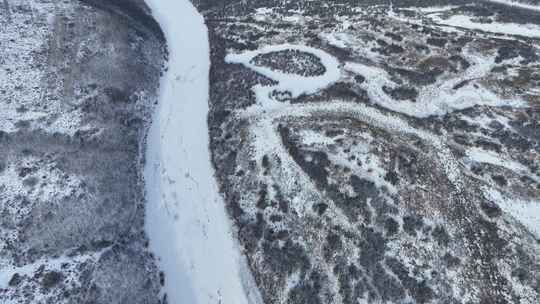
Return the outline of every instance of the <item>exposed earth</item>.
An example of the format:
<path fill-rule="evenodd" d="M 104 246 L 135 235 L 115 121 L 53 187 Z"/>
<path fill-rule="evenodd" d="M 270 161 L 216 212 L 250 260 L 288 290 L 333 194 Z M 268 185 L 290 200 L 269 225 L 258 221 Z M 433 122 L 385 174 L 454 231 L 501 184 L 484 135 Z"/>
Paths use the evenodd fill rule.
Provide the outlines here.
<path fill-rule="evenodd" d="M 508 1 L 223 1 L 193 1 L 207 21 L 211 49 L 209 134 L 213 165 L 234 231 L 264 303 L 507 303 L 538 304 L 540 299 L 540 1 L 510 5 Z M 0 11 L 0 215 L 0 303 L 164 303 L 163 280 L 144 233 L 143 144 L 166 56 L 163 33 L 141 0 L 59 2 L 7 0 Z"/>

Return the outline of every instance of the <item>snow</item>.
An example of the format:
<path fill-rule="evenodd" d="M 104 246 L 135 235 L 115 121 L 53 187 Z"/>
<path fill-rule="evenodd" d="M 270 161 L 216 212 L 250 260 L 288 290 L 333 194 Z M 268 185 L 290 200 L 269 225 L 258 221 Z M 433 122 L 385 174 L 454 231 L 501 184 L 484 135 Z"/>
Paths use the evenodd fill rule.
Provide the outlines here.
<path fill-rule="evenodd" d="M 21 276 L 33 276 L 37 272 L 40 267 L 44 266 L 48 270 L 54 270 L 59 271 L 67 267 L 63 265 L 77 265 L 77 264 L 89 261 L 98 261 L 102 255 L 109 247 L 107 248 L 95 253 L 72 257 L 64 255 L 52 259 L 43 258 L 33 263 L 18 267 L 10 266 L 3 268 L 0 274 L 0 289 L 8 287 L 10 281 L 14 274 L 18 274 Z"/>
<path fill-rule="evenodd" d="M 335 164 L 353 169 L 361 178 L 371 181 L 379 188 L 384 186 L 394 194 L 396 191 L 395 187 L 384 179 L 387 173 L 387 171 L 382 167 L 382 162 L 376 154 L 370 153 L 370 150 L 373 139 L 370 135 L 366 133 L 361 135 L 365 141 L 361 141 L 354 145 L 350 149 L 350 153 L 355 156 L 355 161 L 351 162 L 348 158 L 348 153 L 340 151 L 328 155 L 329 159 Z M 301 140 L 302 144 L 314 147 L 321 146 L 330 146 L 335 145 L 335 139 L 329 137 L 313 130 L 302 130 L 298 133 Z M 338 138 L 342 139 L 346 136 L 338 137 Z"/>
<path fill-rule="evenodd" d="M 286 109 L 288 115 L 294 115 L 294 109 L 286 104 L 273 99 L 271 92 L 276 91 L 289 91 L 294 99 L 302 94 L 313 94 L 325 88 L 339 80 L 341 76 L 341 71 L 338 60 L 336 58 L 322 50 L 302 45 L 280 44 L 282 45 L 270 45 L 254 51 L 249 51 L 239 54 L 230 54 L 226 56 L 225 61 L 229 63 L 234 63 L 241 64 L 277 82 L 277 84 L 269 86 L 255 85 L 252 89 L 254 92 L 257 100 L 257 104 L 247 109 L 243 114 L 246 116 L 252 116 L 257 117 L 258 121 L 253 124 L 252 129 L 254 136 L 255 158 L 260 159 L 265 155 L 275 153 L 279 155 L 281 159 L 287 159 L 288 152 L 283 148 L 275 125 L 274 124 L 274 119 L 282 115 L 281 111 Z M 318 57 L 325 68 L 325 73 L 319 76 L 307 77 L 300 75 L 277 71 L 270 68 L 256 65 L 252 63 L 252 59 L 258 55 L 284 50 L 298 50 L 304 52 L 310 53 Z M 270 151 L 275 147 L 282 147 L 277 151 Z"/>
<path fill-rule="evenodd" d="M 485 23 L 475 22 L 473 17 L 465 15 L 453 15 L 446 19 L 442 18 L 437 13 L 431 16 L 436 23 L 454 27 L 458 27 L 498 34 L 522 36 L 540 38 L 540 26 L 535 24 L 525 24 L 509 23 L 497 22 Z"/>
<path fill-rule="evenodd" d="M 54 28 L 49 22 L 56 11 L 55 4 L 49 1 L 38 1 L 10 0 L 9 4 L 8 21 L 2 23 L 2 31 L 0 31 L 0 41 L 10 42 L 1 44 L 0 69 L 0 131 L 10 133 L 18 131 L 17 123 L 23 122 L 28 123 L 29 130 L 42 130 L 51 134 L 57 133 L 73 135 L 82 124 L 80 111 L 73 110 L 64 103 L 50 97 L 51 92 L 47 93 L 42 84 L 43 79 L 48 79 L 50 75 L 46 75 L 46 71 L 43 67 L 43 52 L 50 40 L 50 33 Z"/>
<path fill-rule="evenodd" d="M 258 292 L 254 285 L 233 235 L 233 231 L 218 189 L 210 159 L 208 128 L 207 124 L 210 58 L 207 32 L 203 18 L 187 0 L 146 0 L 164 31 L 169 47 L 169 69 L 162 78 L 159 104 L 154 114 L 153 122 L 147 138 L 145 174 L 147 202 L 145 228 L 150 240 L 150 248 L 158 258 L 158 264 L 165 274 L 165 289 L 170 304 L 189 303 L 232 303 L 239 304 L 260 302 Z"/>
<path fill-rule="evenodd" d="M 323 33 L 319 34 L 319 38 L 323 39 L 325 41 L 329 44 L 333 46 L 338 48 L 345 49 L 351 44 L 350 37 L 350 36 L 345 33 L 337 32 L 339 33 L 333 32 L 331 33 Z"/>
<path fill-rule="evenodd" d="M 329 45 L 339 49 L 351 50 L 355 53 L 362 57 L 368 58 L 374 61 L 379 62 L 386 59 L 379 53 L 372 50 L 379 45 L 374 41 L 377 39 L 384 39 L 384 36 L 381 35 L 375 38 L 369 37 L 359 37 L 346 28 L 347 30 L 318 33 L 318 37 Z M 352 21 L 356 27 L 368 26 L 369 23 L 365 23 L 360 19 L 353 19 Z"/>
<path fill-rule="evenodd" d="M 293 78 L 296 84 L 294 95 L 315 93 L 319 90 L 328 86 L 339 79 L 341 72 L 341 67 L 338 61 L 321 50 L 300 46 L 295 46 L 296 48 L 313 54 L 319 57 L 328 71 L 336 76 L 322 75 L 314 85 L 313 77 L 285 74 L 256 66 L 250 62 L 252 58 L 261 53 L 268 51 L 286 49 L 288 47 L 280 46 L 267 47 L 262 50 L 230 55 L 225 58 L 229 63 L 240 63 L 276 81 L 278 85 L 268 86 L 255 85 L 253 89 L 257 100 L 256 104 L 243 111 L 240 116 L 250 121 L 250 127 L 253 143 L 252 157 L 259 159 L 266 155 L 276 155 L 282 160 L 283 174 L 288 177 L 281 180 L 301 180 L 303 185 L 310 185 L 304 176 L 296 174 L 297 168 L 282 145 L 277 129 L 277 123 L 284 118 L 305 117 L 310 117 L 319 113 L 338 114 L 343 113 L 354 116 L 373 125 L 403 133 L 414 134 L 432 143 L 436 149 L 438 157 L 442 159 L 443 169 L 457 188 L 461 189 L 464 185 L 459 177 L 460 163 L 455 159 L 443 140 L 432 134 L 420 131 L 409 126 L 407 122 L 389 113 L 383 113 L 370 106 L 336 100 L 330 103 L 314 104 L 292 104 L 273 100 L 270 94 L 273 90 L 290 90 L 283 82 Z M 466 86 L 467 91 L 461 95 L 453 96 L 452 88 L 463 79 L 459 78 L 446 80 L 431 87 L 421 94 L 425 100 L 415 107 L 409 105 L 398 109 L 394 107 L 398 102 L 390 99 L 382 90 L 382 85 L 391 82 L 391 77 L 381 68 L 355 63 L 346 63 L 344 69 L 354 73 L 362 73 L 366 78 L 365 87 L 372 100 L 377 103 L 415 116 L 426 117 L 430 115 L 443 114 L 455 109 L 469 107 L 484 102 L 494 106 L 502 102 L 492 93 L 493 100 L 484 101 L 482 95 L 487 95 L 481 90 Z M 470 67 L 469 72 L 465 77 L 477 78 L 491 70 L 491 63 L 487 64 L 475 55 L 470 61 L 479 66 Z M 433 103 L 437 96 L 431 96 L 430 92 L 439 92 L 444 91 L 447 95 L 442 97 L 439 103 Z M 301 207 L 293 203 L 293 208 L 301 214 Z M 309 136 L 306 140 L 317 141 L 316 136 Z M 459 104 L 460 96 L 466 100 L 466 104 Z M 475 95 L 479 96 L 480 100 L 473 99 Z M 293 184 L 285 186 L 295 187 Z M 489 63 L 494 60 L 490 58 Z M 445 98 L 449 96 L 454 98 Z"/>
<path fill-rule="evenodd" d="M 263 7 L 263 8 L 257 8 L 254 14 L 254 19 L 259 22 L 265 22 L 269 18 L 272 13 L 273 15 L 273 10 L 270 8 Z"/>
<path fill-rule="evenodd" d="M 505 168 L 518 174 L 522 174 L 527 176 L 535 181 L 540 183 L 540 177 L 532 172 L 529 168 L 522 164 L 509 158 L 492 151 L 488 151 L 478 147 L 474 147 L 466 150 L 466 161 L 471 162 L 484 163 L 501 167 Z"/>
<path fill-rule="evenodd" d="M 270 105 L 263 103 L 256 104 L 246 109 L 240 117 L 252 121 L 250 128 L 253 135 L 254 158 L 259 159 L 268 154 L 277 154 L 283 162 L 282 167 L 295 167 L 292 161 L 288 162 L 290 156 L 283 146 L 275 124 L 284 118 L 312 118 L 321 113 L 339 116 L 352 116 L 373 126 L 402 134 L 413 134 L 431 143 L 436 150 L 436 152 L 447 175 L 457 188 L 463 188 L 462 182 L 459 177 L 460 173 L 460 165 L 446 144 L 446 139 L 410 126 L 407 121 L 393 114 L 383 112 L 369 105 L 335 100 L 330 103 L 319 103 L 297 104 L 278 103 Z M 301 184 L 306 185 L 309 183 L 301 180 Z M 287 180 L 294 181 L 293 177 Z"/>
<path fill-rule="evenodd" d="M 326 87 L 339 80 L 341 73 L 338 60 L 336 58 L 322 50 L 302 45 L 283 44 L 279 45 L 270 45 L 254 51 L 249 51 L 239 54 L 228 54 L 224 60 L 228 63 L 233 63 L 242 64 L 247 67 L 258 73 L 278 82 L 278 85 L 270 87 L 265 87 L 264 91 L 258 93 L 269 93 L 274 90 L 281 91 L 289 91 L 294 99 L 302 94 L 312 94 Z M 297 50 L 303 52 L 310 53 L 318 57 L 326 69 L 325 73 L 319 76 L 307 77 L 275 70 L 268 67 L 255 65 L 252 61 L 257 55 L 283 51 L 287 50 Z"/>
<path fill-rule="evenodd" d="M 424 13 L 430 14 L 431 13 L 438 13 L 452 10 L 460 7 L 458 6 L 452 5 L 448 5 L 446 6 L 439 6 L 427 7 L 423 7 L 415 8 L 415 9 Z"/>
<path fill-rule="evenodd" d="M 467 157 L 469 160 L 474 162 L 485 163 L 502 167 L 506 168 L 517 173 L 522 172 L 528 172 L 528 168 L 516 161 L 510 160 L 504 158 L 500 155 L 496 153 L 491 151 L 487 151 L 481 148 L 474 147 L 466 151 Z"/>
<path fill-rule="evenodd" d="M 331 138 L 313 130 L 301 130 L 299 133 L 299 137 L 300 137 L 303 144 L 308 145 L 320 144 L 325 145 L 330 145 L 335 144 L 335 139 Z"/>
<path fill-rule="evenodd" d="M 432 7 L 416 8 L 410 11 L 418 11 L 426 15 L 439 25 L 442 30 L 455 32 L 458 28 L 474 30 L 479 30 L 487 33 L 507 35 L 514 35 L 538 38 L 540 35 L 540 26 L 536 24 L 525 24 L 498 22 L 483 23 L 474 21 L 474 17 L 460 14 L 456 14 L 443 18 L 448 12 L 460 6 L 434 6 Z M 486 1 L 529 10 L 540 11 L 540 6 L 512 1 L 506 0 L 486 0 Z M 389 11 L 390 16 L 400 20 L 412 23 L 423 24 L 419 20 L 395 14 L 393 11 Z"/>
<path fill-rule="evenodd" d="M 68 283 L 70 288 L 82 288 L 78 275 L 79 270 L 83 264 L 95 264 L 110 247 L 107 247 L 97 252 L 74 256 L 64 255 L 48 258 L 42 258 L 32 263 L 17 267 L 12 265 L 2 267 L 0 273 L 0 290 L 5 289 L 6 293 L 1 294 L 0 298 L 3 304 L 16 304 L 21 303 L 19 298 L 9 292 L 13 291 L 13 287 L 8 284 L 16 273 L 21 277 L 25 277 L 24 281 L 30 280 L 35 282 L 35 277 L 38 272 L 51 271 L 61 272 L 63 277 L 63 282 Z M 51 298 L 55 292 L 42 288 L 34 288 L 31 295 L 32 303 L 50 303 Z M 25 289 L 31 288 L 32 285 L 25 285 Z M 61 292 L 63 290 L 56 290 Z"/>
<path fill-rule="evenodd" d="M 461 110 L 479 105 L 494 106 L 510 106 L 519 107 L 527 105 L 522 100 L 504 100 L 488 89 L 482 86 L 476 87 L 472 81 L 458 90 L 453 88 L 465 80 L 477 80 L 488 76 L 495 65 L 494 56 L 485 57 L 466 51 L 467 59 L 471 63 L 471 67 L 462 75 L 446 79 L 442 78 L 434 84 L 423 87 L 418 87 L 419 95 L 415 102 L 395 100 L 383 91 L 383 85 L 394 89 L 397 85 L 383 68 L 352 62 L 345 63 L 345 70 L 355 74 L 360 74 L 366 78 L 363 88 L 367 91 L 371 101 L 390 110 L 411 116 L 421 118 L 437 115 L 443 115 L 457 110 Z"/>
<path fill-rule="evenodd" d="M 508 213 L 520 222 L 538 238 L 540 238 L 540 201 L 527 201 L 517 198 L 511 198 L 492 188 L 486 188 L 483 189 L 488 199 L 489 199 L 497 203 L 503 211 Z"/>
<path fill-rule="evenodd" d="M 513 128 L 510 124 L 510 119 L 502 115 L 494 113 L 489 113 L 489 116 L 484 113 L 481 114 L 474 117 L 470 117 L 465 115 L 460 116 L 461 120 L 465 121 L 471 125 L 476 126 L 488 130 L 494 130 L 490 123 L 497 122 L 499 123 L 511 131 Z"/>
<path fill-rule="evenodd" d="M 274 173 L 280 180 L 284 181 L 281 189 L 284 195 L 291 197 L 291 207 L 297 214 L 302 215 L 312 209 L 305 202 L 316 201 L 322 198 L 311 180 L 294 161 L 284 146 L 278 131 L 278 124 L 283 119 L 308 118 L 319 113 L 347 113 L 347 115 L 358 115 L 367 121 L 373 121 L 406 133 L 405 122 L 391 116 L 383 114 L 371 107 L 354 103 L 341 102 L 337 100 L 330 103 L 294 104 L 276 101 L 270 93 L 274 90 L 294 90 L 293 96 L 316 93 L 340 79 L 342 73 L 339 62 L 332 56 L 321 50 L 299 45 L 280 45 L 278 46 L 269 46 L 257 51 L 252 51 L 239 54 L 227 55 L 226 60 L 231 63 L 240 63 L 276 81 L 277 85 L 267 86 L 255 85 L 253 88 L 257 101 L 255 105 L 251 106 L 239 113 L 239 119 L 247 119 L 250 124 L 249 130 L 252 142 L 250 152 L 250 156 L 254 159 L 260 160 L 265 156 L 275 157 L 281 161 L 278 172 Z M 319 57 L 327 72 L 320 76 L 312 77 L 307 77 L 279 72 L 253 65 L 250 60 L 259 54 L 283 49 L 295 49 L 313 54 Z M 301 133 L 304 144 L 315 144 L 332 145 L 333 139 L 329 138 L 310 130 L 305 130 Z M 364 150 L 364 163 L 376 169 L 381 167 L 376 158 L 367 160 L 367 155 Z M 382 184 L 380 176 L 384 176 L 384 172 L 375 169 L 373 174 L 369 178 L 378 184 Z M 347 227 L 347 221 L 344 215 L 334 210 L 334 218 Z M 339 155 L 335 161 L 344 162 L 344 155 Z M 357 155 L 368 146 L 358 146 Z M 298 194 L 298 184 L 302 184 L 303 194 Z M 294 81 L 296 85 L 291 87 L 289 81 Z"/>
<path fill-rule="evenodd" d="M 540 6 L 538 5 L 529 4 L 515 1 L 507 0 L 488 0 L 486 1 L 491 2 L 505 5 L 519 8 L 536 11 L 540 11 Z"/>

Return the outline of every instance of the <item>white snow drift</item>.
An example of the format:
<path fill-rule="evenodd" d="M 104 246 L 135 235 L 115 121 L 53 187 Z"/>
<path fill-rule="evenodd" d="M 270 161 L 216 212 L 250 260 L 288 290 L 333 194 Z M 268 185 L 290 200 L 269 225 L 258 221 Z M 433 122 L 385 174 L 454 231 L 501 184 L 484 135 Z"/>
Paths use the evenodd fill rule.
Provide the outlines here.
<path fill-rule="evenodd" d="M 259 302 L 257 288 L 246 288 L 251 280 L 246 264 L 232 235 L 232 229 L 224 207 L 224 203 L 219 193 L 210 159 L 209 142 L 207 121 L 210 59 L 207 30 L 203 18 L 187 0 L 146 0 L 164 31 L 169 47 L 169 59 L 168 70 L 162 78 L 159 105 L 156 110 L 147 140 L 145 175 L 147 196 L 146 221 L 145 227 L 150 239 L 150 248 L 156 254 L 160 268 L 165 272 L 165 290 L 170 304 L 193 303 L 203 304 L 214 303 L 239 304 L 255 303 Z"/>

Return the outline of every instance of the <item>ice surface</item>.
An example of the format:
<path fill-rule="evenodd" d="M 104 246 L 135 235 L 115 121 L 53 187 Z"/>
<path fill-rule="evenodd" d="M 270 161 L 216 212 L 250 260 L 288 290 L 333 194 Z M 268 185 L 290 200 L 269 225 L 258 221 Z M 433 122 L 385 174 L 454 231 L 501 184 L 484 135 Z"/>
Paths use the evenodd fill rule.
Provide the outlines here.
<path fill-rule="evenodd" d="M 159 105 L 155 112 L 147 140 L 145 176 L 147 196 L 146 222 L 145 227 L 150 239 L 150 248 L 157 255 L 160 268 L 165 272 L 165 290 L 170 304 L 189 303 L 233 303 L 238 304 L 258 302 L 256 288 L 246 289 L 249 274 L 233 236 L 231 225 L 225 211 L 224 203 L 219 193 L 210 159 L 209 142 L 207 121 L 210 59 L 207 30 L 203 18 L 188 0 L 147 0 L 149 5 L 163 29 L 168 42 L 169 52 L 168 70 L 162 78 Z"/>

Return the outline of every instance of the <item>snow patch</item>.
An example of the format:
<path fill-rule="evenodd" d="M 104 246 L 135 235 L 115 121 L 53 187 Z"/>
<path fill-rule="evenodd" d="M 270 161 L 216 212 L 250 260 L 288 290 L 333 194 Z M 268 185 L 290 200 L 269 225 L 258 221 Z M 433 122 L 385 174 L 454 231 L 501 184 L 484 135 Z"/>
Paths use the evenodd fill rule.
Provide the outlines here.
<path fill-rule="evenodd" d="M 489 151 L 476 147 L 469 149 L 466 153 L 469 160 L 474 162 L 485 163 L 506 168 L 512 171 L 517 172 L 528 172 L 527 167 L 515 161 L 511 160 L 505 159 L 497 153 Z"/>
<path fill-rule="evenodd" d="M 64 256 L 66 255 L 51 259 L 43 258 L 33 263 L 24 265 L 20 267 L 10 266 L 3 268 L 0 272 L 0 288 L 8 288 L 9 282 L 13 276 L 13 275 L 18 274 L 22 276 L 33 276 L 37 272 L 40 267 L 44 266 L 48 270 L 52 270 L 61 271 L 65 265 L 70 265 L 77 264 L 88 261 L 98 261 L 106 249 L 92 254 L 76 256 Z"/>
<path fill-rule="evenodd" d="M 382 68 L 351 62 L 345 63 L 345 70 L 365 77 L 366 81 L 361 85 L 367 91 L 371 101 L 393 111 L 420 118 L 444 115 L 453 111 L 467 109 L 478 105 L 495 106 L 525 106 L 525 102 L 518 100 L 504 100 L 483 86 L 476 87 L 473 81 L 487 76 L 495 65 L 493 56 L 487 58 L 469 53 L 466 59 L 471 63 L 471 67 L 461 76 L 448 79 L 441 79 L 434 84 L 423 87 L 418 87 L 419 93 L 416 101 L 397 101 L 383 91 L 383 86 L 394 88 L 398 85 L 391 80 L 391 76 Z M 470 82 L 458 89 L 454 87 L 465 81 Z"/>
<path fill-rule="evenodd" d="M 276 86 L 264 87 L 258 86 L 254 88 L 258 96 L 265 99 L 265 95 L 273 91 L 287 91 L 291 93 L 293 98 L 296 98 L 303 94 L 313 94 L 319 90 L 323 89 L 339 80 L 341 73 L 338 60 L 331 55 L 319 49 L 314 48 L 302 45 L 283 44 L 281 45 L 270 45 L 254 51 L 249 51 L 239 54 L 228 54 L 224 60 L 228 63 L 242 64 L 248 68 L 277 82 Z M 316 56 L 320 59 L 322 64 L 326 69 L 325 73 L 319 76 L 307 77 L 275 70 L 271 68 L 257 65 L 252 62 L 252 59 L 259 55 L 288 50 L 297 50 L 303 52 L 310 53 Z"/>
<path fill-rule="evenodd" d="M 485 23 L 475 22 L 473 17 L 464 15 L 453 15 L 446 19 L 441 18 L 439 15 L 433 15 L 432 18 L 436 23 L 454 27 L 458 27 L 498 34 L 510 35 L 514 35 L 538 38 L 540 37 L 540 26 L 535 24 L 528 24 L 506 23 L 499 22 Z"/>
<path fill-rule="evenodd" d="M 330 33 L 323 33 L 319 34 L 319 38 L 320 38 L 327 42 L 328 44 L 338 48 L 345 49 L 351 44 L 350 34 L 349 36 L 348 34 L 341 32 L 334 32 Z"/>
<path fill-rule="evenodd" d="M 534 234 L 540 239 L 540 201 L 527 201 L 517 198 L 511 198 L 492 188 L 486 188 L 483 189 L 488 199 L 489 199 L 497 203 L 503 211 L 508 213 L 521 223 Z"/>
<path fill-rule="evenodd" d="M 310 146 L 317 144 L 322 145 L 331 145 L 335 143 L 335 139 L 331 138 L 313 130 L 303 130 L 299 132 L 299 135 L 303 144 Z"/>
<path fill-rule="evenodd" d="M 501 4 L 514 7 L 530 10 L 536 11 L 540 11 L 540 6 L 538 5 L 529 4 L 515 1 L 507 0 L 486 0 L 486 1 L 494 3 Z"/>
<path fill-rule="evenodd" d="M 458 6 L 452 5 L 449 5 L 445 6 L 438 6 L 428 7 L 424 7 L 414 8 L 417 10 L 427 14 L 434 13 L 438 13 L 452 10 L 460 7 Z"/>

